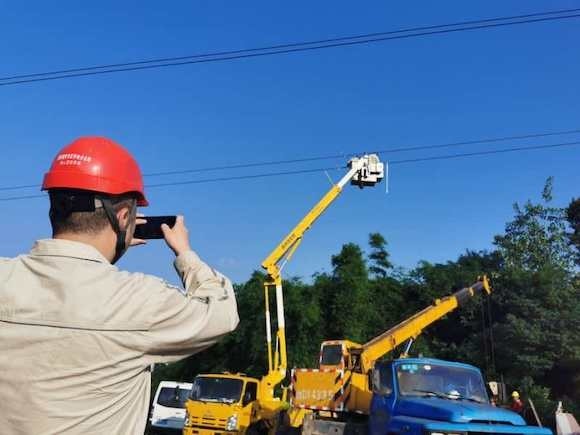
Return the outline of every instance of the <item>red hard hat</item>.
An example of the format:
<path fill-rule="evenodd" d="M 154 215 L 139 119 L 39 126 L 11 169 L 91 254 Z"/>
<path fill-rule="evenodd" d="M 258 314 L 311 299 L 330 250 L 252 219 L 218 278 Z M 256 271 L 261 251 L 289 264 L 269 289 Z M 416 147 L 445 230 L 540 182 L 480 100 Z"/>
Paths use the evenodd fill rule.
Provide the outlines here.
<path fill-rule="evenodd" d="M 42 190 L 59 189 L 77 189 L 97 192 L 112 195 L 134 193 L 137 197 L 137 206 L 147 206 L 148 202 L 145 197 L 141 171 L 136 161 L 127 150 L 112 140 L 102 137 L 81 137 L 63 148 L 56 156 L 48 173 L 45 174 Z"/>

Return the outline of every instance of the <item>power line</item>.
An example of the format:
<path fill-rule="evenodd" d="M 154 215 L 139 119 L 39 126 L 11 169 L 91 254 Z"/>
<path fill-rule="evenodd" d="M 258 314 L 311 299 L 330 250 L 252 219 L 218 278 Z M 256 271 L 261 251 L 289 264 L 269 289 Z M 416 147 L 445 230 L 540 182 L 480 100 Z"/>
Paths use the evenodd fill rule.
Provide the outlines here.
<path fill-rule="evenodd" d="M 494 150 L 482 151 L 449 155 L 427 157 L 423 158 L 417 158 L 394 161 L 389 162 L 389 165 L 413 163 L 421 162 L 425 161 L 444 160 L 459 158 L 487 155 L 508 153 L 522 151 L 544 149 L 550 149 L 571 146 L 580 145 L 580 140 L 575 142 L 571 142 L 552 144 L 531 146 L 527 146 Z"/>
<path fill-rule="evenodd" d="M 144 174 L 145 177 L 149 177 L 173 175 L 179 175 L 193 173 L 209 172 L 223 170 L 249 168 L 254 167 L 278 165 L 298 163 L 344 158 L 353 154 L 349 153 L 347 154 L 343 153 L 341 154 L 329 155 L 323 156 L 292 159 L 272 161 L 268 161 L 254 162 L 238 164 L 218 166 L 180 170 L 149 173 Z"/>
<path fill-rule="evenodd" d="M 580 141 L 562 143 L 509 148 L 457 154 L 446 155 L 409 159 L 390 161 L 388 165 L 393 165 L 414 163 L 438 160 L 445 160 L 485 155 L 500 154 L 532 150 L 549 149 L 580 145 Z M 337 170 L 345 167 L 343 166 L 335 166 L 331 167 L 290 171 L 276 172 L 257 174 L 204 179 L 162 183 L 146 185 L 147 188 L 155 188 L 182 185 L 202 184 L 216 182 L 244 180 L 288 175 L 292 175 L 321 172 Z M 45 197 L 46 194 L 19 196 L 4 198 L 0 198 L 0 201 L 11 201 Z"/>
<path fill-rule="evenodd" d="M 24 189 L 33 188 L 38 188 L 41 186 L 37 184 L 30 184 L 28 185 L 8 186 L 4 187 L 0 187 L 0 191 L 20 190 Z"/>
<path fill-rule="evenodd" d="M 372 153 L 383 154 L 405 152 L 421 150 L 445 148 L 460 146 L 500 142 L 510 140 L 519 140 L 562 135 L 567 135 L 580 133 L 580 129 L 574 129 L 554 132 L 547 132 L 490 138 L 439 144 L 413 146 L 409 147 L 390 148 L 372 151 Z M 207 172 L 221 170 L 237 169 L 264 166 L 268 166 L 324 160 L 330 160 L 348 157 L 361 153 L 344 153 L 313 157 L 271 161 L 255 162 L 240 164 L 188 169 L 182 170 L 157 172 L 143 174 L 147 177 L 173 175 L 181 175 L 189 173 L 194 173 Z"/>
<path fill-rule="evenodd" d="M 18 196 L 12 197 L 0 198 L 0 201 L 8 201 L 23 200 L 37 198 L 43 198 L 47 196 L 46 194 L 37 194 L 35 195 Z"/>
<path fill-rule="evenodd" d="M 155 188 L 180 185 L 197 184 L 201 184 L 214 182 L 242 180 L 251 179 L 271 177 L 286 175 L 292 175 L 312 173 L 337 170 L 344 168 L 344 165 L 339 166 L 311 169 L 302 170 L 286 171 L 248 175 L 224 177 L 220 177 L 208 179 L 171 182 L 153 184 L 145 186 L 148 188 Z"/>
<path fill-rule="evenodd" d="M 246 163 L 179 170 L 144 173 L 144 177 L 150 177 L 174 175 L 182 175 L 192 173 L 200 173 L 224 170 L 240 169 L 264 166 L 269 166 L 327 160 L 342 159 L 360 154 L 361 152 L 344 153 L 312 157 Z M 555 136 L 576 134 L 580 133 L 580 129 L 532 133 L 508 136 L 487 138 L 439 144 L 421 145 L 408 147 L 390 148 L 379 150 L 369 151 L 381 155 L 387 154 L 422 150 L 437 149 L 479 144 L 493 143 L 511 140 L 519 140 Z M 40 188 L 39 184 L 27 184 L 29 185 L 8 186 L 0 187 L 0 191 L 6 191 L 19 190 L 31 188 Z"/>
<path fill-rule="evenodd" d="M 550 132 L 534 133 L 510 136 L 498 137 L 448 143 L 431 145 L 421 145 L 417 146 L 378 150 L 373 152 L 379 154 L 383 154 L 399 152 L 404 152 L 422 150 L 446 148 L 460 146 L 480 144 L 501 142 L 511 140 L 518 140 L 564 135 L 570 135 L 580 133 L 580 129 L 575 129 L 573 130 L 569 130 L 554 132 Z"/>
<path fill-rule="evenodd" d="M 121 63 L 117 63 L 109 64 L 58 70 L 46 72 L 11 76 L 0 78 L 0 81 L 12 80 L 78 72 L 83 72 L 97 69 L 112 68 L 117 68 L 130 66 L 187 60 L 209 57 L 222 56 L 252 52 L 296 47 L 329 43 L 396 34 L 438 29 L 448 27 L 455 27 L 463 25 L 483 24 L 491 22 L 530 18 L 541 16 L 579 12 L 580 8 L 541 12 L 529 14 L 467 21 L 439 25 L 425 26 L 382 32 L 371 33 L 333 38 L 275 45 L 246 49 L 233 50 L 175 57 L 168 57 Z"/>
<path fill-rule="evenodd" d="M 427 157 L 389 161 L 388 165 L 395 165 L 437 160 L 444 160 L 484 155 L 500 154 L 520 151 L 557 148 L 568 146 L 580 145 L 580 141 L 543 145 L 527 146 L 494 150 L 482 151 L 467 153 Z M 230 181 L 268 177 L 286 175 L 291 175 L 329 171 L 341 169 L 346 166 L 343 165 L 339 166 L 302 170 L 267 173 L 226 177 L 221 177 L 208 179 L 161 183 L 148 185 L 145 187 L 151 188 L 193 184 L 201 184 L 213 182 Z"/>
<path fill-rule="evenodd" d="M 572 9 L 542 12 L 523 15 L 474 20 L 440 25 L 416 27 L 413 28 L 319 40 L 275 45 L 257 48 L 253 48 L 157 59 L 60 70 L 49 72 L 45 72 L 11 76 L 0 78 L 0 86 L 4 86 L 68 78 L 166 67 L 200 63 L 214 62 L 315 50 L 408 38 L 498 27 L 558 20 L 580 17 L 580 8 Z"/>

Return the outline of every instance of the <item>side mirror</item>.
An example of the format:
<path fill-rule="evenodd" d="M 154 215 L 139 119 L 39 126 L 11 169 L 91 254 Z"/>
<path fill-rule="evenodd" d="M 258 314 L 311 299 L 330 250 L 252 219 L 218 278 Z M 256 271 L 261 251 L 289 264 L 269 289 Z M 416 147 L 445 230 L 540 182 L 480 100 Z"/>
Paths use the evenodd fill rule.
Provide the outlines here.
<path fill-rule="evenodd" d="M 242 406 L 246 406 L 252 402 L 252 396 L 250 392 L 246 392 L 243 399 Z"/>

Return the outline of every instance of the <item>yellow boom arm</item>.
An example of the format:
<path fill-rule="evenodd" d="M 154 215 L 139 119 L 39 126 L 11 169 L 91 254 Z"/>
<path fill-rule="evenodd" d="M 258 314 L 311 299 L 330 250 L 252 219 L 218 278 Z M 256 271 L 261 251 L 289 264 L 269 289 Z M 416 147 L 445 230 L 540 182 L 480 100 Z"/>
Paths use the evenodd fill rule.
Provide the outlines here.
<path fill-rule="evenodd" d="M 375 361 L 401 344 L 410 339 L 414 340 L 421 333 L 423 329 L 454 310 L 476 294 L 474 293 L 484 291 L 489 295 L 491 292 L 491 287 L 486 276 L 482 276 L 476 283 L 469 287 L 461 289 L 452 295 L 436 300 L 433 305 L 428 307 L 402 322 L 363 345 L 363 349 L 361 355 L 361 371 L 365 373 L 372 369 Z"/>
<path fill-rule="evenodd" d="M 268 365 L 269 371 L 263 380 L 272 388 L 286 377 L 287 364 L 284 311 L 281 271 L 284 264 L 290 259 L 302 240 L 304 234 L 338 196 L 349 181 L 362 186 L 371 186 L 379 182 L 384 177 L 384 168 L 377 156 L 373 154 L 351 159 L 348 164 L 349 170 L 337 184 L 333 186 L 323 197 L 262 262 L 262 267 L 266 270 L 268 277 L 264 284 L 265 300 L 266 333 L 268 352 Z M 276 294 L 277 318 L 276 351 L 272 356 L 271 325 L 269 305 L 269 290 L 271 286 L 275 287 Z"/>

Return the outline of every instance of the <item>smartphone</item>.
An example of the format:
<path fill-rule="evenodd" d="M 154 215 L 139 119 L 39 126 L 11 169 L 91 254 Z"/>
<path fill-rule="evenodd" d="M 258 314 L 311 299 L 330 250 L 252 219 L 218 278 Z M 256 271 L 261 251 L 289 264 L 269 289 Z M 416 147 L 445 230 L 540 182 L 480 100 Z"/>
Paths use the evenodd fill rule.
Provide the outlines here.
<path fill-rule="evenodd" d="M 161 225 L 165 223 L 171 228 L 175 225 L 176 220 L 176 216 L 147 216 L 142 218 L 148 222 L 136 225 L 134 234 L 134 238 L 139 239 L 160 239 L 164 238 L 163 233 L 161 229 Z"/>

